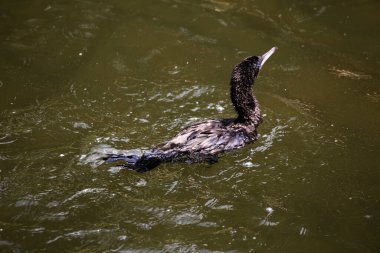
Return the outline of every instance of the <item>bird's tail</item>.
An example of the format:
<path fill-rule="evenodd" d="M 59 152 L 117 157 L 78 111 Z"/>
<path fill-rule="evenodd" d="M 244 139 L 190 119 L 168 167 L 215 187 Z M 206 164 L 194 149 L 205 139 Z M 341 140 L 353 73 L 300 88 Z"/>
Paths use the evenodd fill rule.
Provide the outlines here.
<path fill-rule="evenodd" d="M 210 164 L 214 163 L 218 161 L 218 156 L 211 154 L 193 153 L 193 154 L 186 152 L 181 152 L 174 150 L 163 151 L 159 149 L 153 149 L 148 152 L 141 155 L 131 154 L 133 155 L 119 154 L 113 154 L 103 158 L 107 162 L 114 162 L 121 161 L 123 162 L 122 167 L 140 172 L 145 172 L 150 170 L 165 162 L 176 162 L 180 161 L 189 163 L 200 162 L 205 162 Z"/>
<path fill-rule="evenodd" d="M 125 162 L 121 165 L 125 168 L 135 170 L 139 172 L 145 172 L 152 169 L 156 167 L 161 163 L 166 161 L 170 159 L 170 156 L 161 152 L 156 151 L 158 150 L 153 150 L 149 152 L 141 155 L 132 154 L 134 155 L 116 154 L 112 154 L 104 158 L 103 159 L 107 162 L 111 162 L 109 163 L 120 161 Z"/>

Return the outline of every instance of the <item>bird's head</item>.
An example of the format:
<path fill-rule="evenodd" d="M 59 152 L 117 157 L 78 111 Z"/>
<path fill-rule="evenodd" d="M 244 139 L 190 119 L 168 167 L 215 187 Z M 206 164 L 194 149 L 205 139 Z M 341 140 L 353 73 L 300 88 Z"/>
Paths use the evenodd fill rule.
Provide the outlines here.
<path fill-rule="evenodd" d="M 253 82 L 257 77 L 260 71 L 264 64 L 277 49 L 277 47 L 273 47 L 267 52 L 260 56 L 252 56 L 248 57 L 238 64 L 235 67 L 233 71 L 232 77 L 234 78 L 234 77 L 238 79 L 244 79 L 248 78 L 250 82 Z"/>

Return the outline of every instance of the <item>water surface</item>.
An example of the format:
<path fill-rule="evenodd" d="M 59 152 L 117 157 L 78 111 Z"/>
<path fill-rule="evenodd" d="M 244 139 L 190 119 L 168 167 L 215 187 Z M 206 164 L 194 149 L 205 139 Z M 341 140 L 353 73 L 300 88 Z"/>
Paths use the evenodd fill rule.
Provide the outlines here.
<path fill-rule="evenodd" d="M 375 28 L 380 26 L 378 1 L 256 1 L 188 0 L 136 1 L 3 1 L 0 6 L 0 246 L 2 252 L 252 252 L 378 252 L 380 234 L 379 205 L 380 96 L 379 77 L 380 35 Z M 257 142 L 245 148 L 224 155 L 217 164 L 165 164 L 145 174 L 117 169 L 99 162 L 99 152 L 148 148 L 173 136 L 186 124 L 207 118 L 233 117 L 234 111 L 229 99 L 229 80 L 232 67 L 246 56 L 263 53 L 273 46 L 278 46 L 279 50 L 265 65 L 254 88 L 265 116 Z"/>

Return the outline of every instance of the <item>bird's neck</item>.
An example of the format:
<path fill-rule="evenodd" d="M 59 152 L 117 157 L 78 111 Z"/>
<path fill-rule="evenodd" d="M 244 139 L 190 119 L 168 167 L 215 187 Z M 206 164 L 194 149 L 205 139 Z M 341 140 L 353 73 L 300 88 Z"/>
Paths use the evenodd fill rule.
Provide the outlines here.
<path fill-rule="evenodd" d="M 252 92 L 252 88 L 254 81 L 252 78 L 245 78 L 244 75 L 234 75 L 231 80 L 231 99 L 236 111 L 238 115 L 236 121 L 237 123 L 252 124 L 257 126 L 261 123 L 262 119 L 258 101 L 255 97 Z"/>

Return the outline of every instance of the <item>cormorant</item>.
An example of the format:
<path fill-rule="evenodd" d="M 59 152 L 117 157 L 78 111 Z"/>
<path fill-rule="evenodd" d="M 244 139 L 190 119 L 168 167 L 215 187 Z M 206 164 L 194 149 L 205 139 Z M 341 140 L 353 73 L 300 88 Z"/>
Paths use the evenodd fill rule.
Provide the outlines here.
<path fill-rule="evenodd" d="M 123 167 L 142 172 L 152 169 L 161 163 L 178 161 L 195 162 L 207 162 L 211 163 L 216 162 L 218 158 L 218 154 L 234 149 L 241 148 L 257 139 L 257 129 L 262 120 L 258 101 L 252 92 L 252 87 L 263 65 L 268 59 L 278 48 L 274 47 L 261 56 L 251 56 L 245 59 L 234 67 L 231 74 L 230 89 L 231 100 L 238 115 L 237 118 L 229 119 L 211 119 L 190 125 L 181 130 L 175 137 L 142 155 L 113 154 L 103 159 L 108 162 L 123 161 Z"/>

